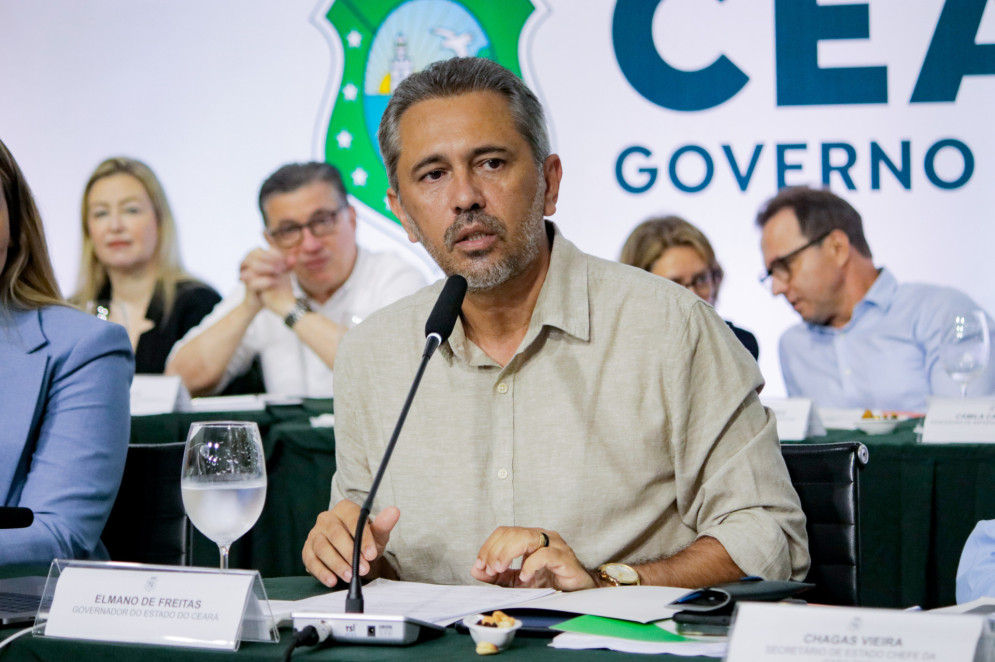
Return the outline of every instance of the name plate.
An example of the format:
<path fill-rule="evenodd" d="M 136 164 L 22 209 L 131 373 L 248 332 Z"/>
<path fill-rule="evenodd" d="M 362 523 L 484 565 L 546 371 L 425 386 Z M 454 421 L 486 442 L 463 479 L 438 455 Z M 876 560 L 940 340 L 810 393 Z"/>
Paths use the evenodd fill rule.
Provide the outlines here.
<path fill-rule="evenodd" d="M 729 641 L 726 662 L 852 662 L 856 660 L 885 660 L 919 662 L 973 662 L 986 619 L 981 616 L 945 615 L 877 609 L 821 607 L 764 603 L 743 603 L 738 606 Z"/>
<path fill-rule="evenodd" d="M 131 415 L 136 416 L 166 414 L 178 411 L 186 411 L 190 409 L 190 396 L 179 376 L 149 375 L 139 374 L 134 376 L 130 391 L 130 399 Z"/>
<path fill-rule="evenodd" d="M 922 433 L 922 442 L 929 444 L 944 444 L 962 442 L 975 444 L 995 442 L 995 398 L 930 398 Z"/>
<path fill-rule="evenodd" d="M 244 613 L 252 592 L 252 584 L 258 572 L 203 572 L 159 569 L 92 567 L 64 567 L 59 576 L 43 635 L 51 637 L 237 651 Z"/>
<path fill-rule="evenodd" d="M 778 437 L 783 441 L 800 441 L 813 436 L 821 436 L 827 434 L 812 400 L 807 398 L 796 398 L 774 399 L 762 398 L 762 403 L 773 411 L 776 419 Z"/>

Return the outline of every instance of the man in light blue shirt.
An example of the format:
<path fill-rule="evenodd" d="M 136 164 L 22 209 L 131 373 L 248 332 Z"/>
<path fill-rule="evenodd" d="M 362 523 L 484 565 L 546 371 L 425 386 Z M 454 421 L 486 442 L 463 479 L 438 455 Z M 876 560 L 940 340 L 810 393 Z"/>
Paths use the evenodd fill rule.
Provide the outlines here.
<path fill-rule="evenodd" d="M 995 597 L 995 520 L 983 520 L 978 523 L 968 539 L 962 553 L 956 576 L 956 598 L 958 605 L 983 597 Z"/>
<path fill-rule="evenodd" d="M 861 217 L 850 204 L 828 191 L 793 186 L 782 190 L 763 207 L 756 220 L 762 231 L 761 248 L 773 294 L 782 294 L 805 322 L 784 332 L 779 347 L 782 372 L 789 397 L 813 398 L 822 407 L 925 411 L 928 395 L 959 396 L 961 386 L 947 375 L 939 356 L 943 334 L 953 325 L 955 315 L 980 308 L 968 296 L 952 288 L 920 284 L 899 284 L 889 270 L 875 267 L 863 232 Z M 995 395 L 995 361 L 990 360 L 987 369 L 970 383 L 969 395 Z"/>

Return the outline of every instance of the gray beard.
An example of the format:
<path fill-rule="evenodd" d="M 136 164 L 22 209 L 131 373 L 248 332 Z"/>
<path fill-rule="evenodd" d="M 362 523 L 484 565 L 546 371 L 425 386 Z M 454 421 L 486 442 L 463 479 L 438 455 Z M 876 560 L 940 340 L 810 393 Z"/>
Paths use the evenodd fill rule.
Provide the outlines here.
<path fill-rule="evenodd" d="M 476 223 L 503 238 L 507 237 L 507 226 L 501 220 L 478 209 L 473 209 L 463 213 L 447 229 L 444 236 L 444 247 L 438 249 L 428 242 L 413 217 L 408 213 L 413 233 L 441 269 L 449 276 L 459 273 L 467 280 L 469 292 L 487 292 L 493 290 L 526 271 L 537 259 L 545 245 L 545 231 L 543 213 L 545 186 L 539 185 L 529 209 L 526 221 L 522 228 L 523 234 L 511 246 L 511 250 L 502 260 L 490 265 L 475 265 L 457 272 L 448 259 L 460 231 L 467 226 Z M 480 256 L 485 256 L 487 251 L 481 251 Z M 474 254 L 470 252 L 469 257 L 474 258 Z"/>

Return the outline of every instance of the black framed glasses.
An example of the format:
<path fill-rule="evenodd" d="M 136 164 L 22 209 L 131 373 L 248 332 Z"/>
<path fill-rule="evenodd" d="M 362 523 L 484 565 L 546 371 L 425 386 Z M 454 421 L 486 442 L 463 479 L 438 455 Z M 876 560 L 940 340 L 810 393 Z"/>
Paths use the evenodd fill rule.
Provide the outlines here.
<path fill-rule="evenodd" d="M 790 266 L 792 261 L 805 250 L 822 242 L 835 228 L 829 230 L 795 250 L 772 260 L 770 267 L 759 274 L 758 278 L 760 283 L 765 286 L 771 278 L 776 278 L 784 283 L 791 279 L 791 273 Z"/>
<path fill-rule="evenodd" d="M 336 229 L 339 214 L 349 206 L 343 205 L 334 210 L 323 210 L 316 212 L 308 222 L 303 224 L 290 222 L 283 223 L 277 229 L 265 231 L 278 247 L 285 249 L 293 248 L 303 241 L 303 231 L 306 227 L 314 237 L 321 237 L 329 235 Z"/>

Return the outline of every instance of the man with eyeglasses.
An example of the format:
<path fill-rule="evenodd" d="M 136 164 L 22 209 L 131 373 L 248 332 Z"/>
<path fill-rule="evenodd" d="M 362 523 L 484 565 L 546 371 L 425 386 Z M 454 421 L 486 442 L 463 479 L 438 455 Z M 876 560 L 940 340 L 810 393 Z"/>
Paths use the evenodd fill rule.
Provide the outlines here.
<path fill-rule="evenodd" d="M 925 411 L 928 395 L 956 396 L 961 387 L 946 374 L 939 356 L 942 338 L 958 312 L 979 309 L 968 296 L 951 288 L 920 284 L 900 284 L 888 269 L 875 267 L 858 212 L 850 204 L 827 190 L 794 187 L 784 189 L 764 205 L 756 220 L 762 231 L 761 248 L 765 266 L 760 282 L 770 285 L 774 295 L 783 295 L 805 322 L 786 331 L 780 339 L 780 362 L 788 396 L 811 398 L 824 407 Z M 971 395 L 995 394 L 995 362 L 990 362 L 986 371 L 971 384 Z"/>
<path fill-rule="evenodd" d="M 240 287 L 223 301 L 173 348 L 167 367 L 167 374 L 180 374 L 192 395 L 217 393 L 259 358 L 267 393 L 327 398 L 333 395 L 333 368 L 340 341 L 346 331 L 374 311 L 422 287 L 426 281 L 415 268 L 394 255 L 364 251 L 355 244 L 356 212 L 348 203 L 340 172 L 328 163 L 314 162 L 284 165 L 263 182 L 258 198 L 265 226 L 266 249 L 255 249 L 240 263 Z"/>

